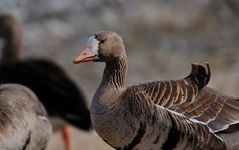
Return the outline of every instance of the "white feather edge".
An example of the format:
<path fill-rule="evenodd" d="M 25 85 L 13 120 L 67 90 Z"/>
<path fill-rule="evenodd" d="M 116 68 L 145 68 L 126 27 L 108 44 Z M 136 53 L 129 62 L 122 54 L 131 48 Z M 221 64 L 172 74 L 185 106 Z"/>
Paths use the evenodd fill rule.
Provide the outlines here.
<path fill-rule="evenodd" d="M 206 125 L 207 126 L 209 130 L 209 132 L 210 132 L 222 141 L 224 140 L 220 137 L 221 136 L 216 135 L 214 131 L 210 128 L 209 128 L 206 123 L 199 121 L 198 120 L 189 118 L 179 113 L 166 108 L 165 109 L 170 112 L 179 116 L 185 117 L 186 118 L 190 121 L 194 123 Z"/>

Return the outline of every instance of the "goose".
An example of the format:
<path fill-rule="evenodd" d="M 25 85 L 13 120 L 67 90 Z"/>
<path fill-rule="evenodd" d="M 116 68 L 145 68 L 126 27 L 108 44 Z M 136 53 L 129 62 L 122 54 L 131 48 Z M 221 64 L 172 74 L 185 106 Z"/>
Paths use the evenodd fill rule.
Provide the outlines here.
<path fill-rule="evenodd" d="M 183 79 L 175 80 L 149 82 L 126 86 L 127 58 L 125 49 L 122 38 L 116 33 L 111 31 L 103 31 L 97 33 L 90 37 L 85 47 L 79 55 L 72 61 L 76 64 L 87 62 L 105 62 L 105 67 L 102 79 L 92 99 L 90 109 L 92 124 L 98 135 L 107 143 L 115 149 L 124 150 L 159 150 L 157 149 L 168 150 L 175 149 L 180 150 L 185 149 L 190 150 L 214 150 L 237 149 L 239 142 L 238 138 L 239 104 L 239 100 L 233 97 L 227 96 L 207 86 L 211 74 L 209 64 L 205 66 L 198 64 L 192 64 L 192 69 L 190 74 Z"/>
<path fill-rule="evenodd" d="M 45 150 L 51 137 L 52 129 L 50 122 L 47 117 L 47 113 L 43 106 L 40 102 L 36 96 L 31 90 L 24 86 L 19 84 L 4 84 L 0 86 L 0 145 L 0 149 L 3 150 Z"/>
<path fill-rule="evenodd" d="M 19 57 L 21 49 L 21 28 L 15 18 L 9 15 L 0 15 L 0 37 L 3 41 L 2 57 L 0 63 L 0 83 L 17 83 L 22 84 L 34 91 L 39 98 L 46 109 L 49 115 L 51 120 L 54 124 L 54 130 L 58 128 L 62 129 L 63 125 L 63 135 L 66 145 L 66 149 L 70 150 L 70 134 L 69 129 L 65 124 L 65 122 L 69 123 L 80 129 L 87 131 L 91 130 L 92 127 L 90 117 L 89 108 L 87 107 L 85 98 L 82 92 L 77 86 L 69 77 L 61 67 L 55 63 L 49 60 L 45 59 L 20 59 Z"/>

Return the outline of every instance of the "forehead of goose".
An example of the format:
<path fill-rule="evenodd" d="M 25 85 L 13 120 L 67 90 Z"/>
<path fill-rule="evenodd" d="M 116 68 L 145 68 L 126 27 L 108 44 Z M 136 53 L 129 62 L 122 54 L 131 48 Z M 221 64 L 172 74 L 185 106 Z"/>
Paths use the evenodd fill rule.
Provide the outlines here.
<path fill-rule="evenodd" d="M 99 45 L 99 41 L 94 37 L 96 36 L 90 36 L 90 37 L 87 42 L 87 47 L 91 48 L 92 52 L 93 52 L 97 53 L 98 51 Z"/>

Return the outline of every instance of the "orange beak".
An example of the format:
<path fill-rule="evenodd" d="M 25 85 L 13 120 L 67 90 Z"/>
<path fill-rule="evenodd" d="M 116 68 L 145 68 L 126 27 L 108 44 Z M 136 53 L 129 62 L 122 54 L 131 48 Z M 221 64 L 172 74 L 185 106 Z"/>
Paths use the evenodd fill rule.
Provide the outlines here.
<path fill-rule="evenodd" d="M 95 55 L 91 50 L 92 49 L 88 47 L 84 49 L 79 56 L 76 57 L 73 62 L 75 64 L 84 63 L 82 62 L 87 62 L 95 60 L 96 56 Z"/>

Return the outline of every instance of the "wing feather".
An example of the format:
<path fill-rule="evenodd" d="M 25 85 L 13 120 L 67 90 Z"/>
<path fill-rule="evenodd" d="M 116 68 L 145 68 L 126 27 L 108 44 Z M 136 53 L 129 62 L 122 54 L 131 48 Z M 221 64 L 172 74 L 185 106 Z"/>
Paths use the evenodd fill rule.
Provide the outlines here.
<path fill-rule="evenodd" d="M 189 118 L 195 119 L 205 123 L 215 132 L 223 131 L 228 129 L 232 125 L 239 124 L 239 101 L 234 98 L 225 95 L 213 89 L 206 86 L 210 78 L 210 69 L 208 63 L 205 67 L 201 65 L 196 64 L 192 64 L 192 70 L 190 75 L 183 79 L 179 80 L 159 81 L 144 83 L 138 85 L 134 85 L 142 91 L 156 104 L 162 106 L 171 110 L 179 113 Z"/>

